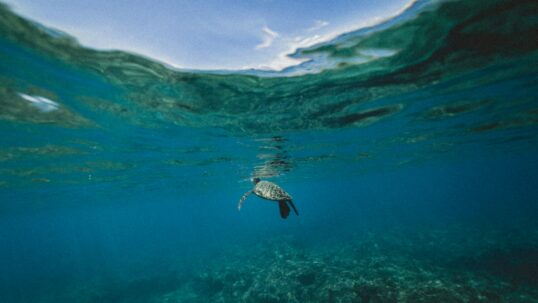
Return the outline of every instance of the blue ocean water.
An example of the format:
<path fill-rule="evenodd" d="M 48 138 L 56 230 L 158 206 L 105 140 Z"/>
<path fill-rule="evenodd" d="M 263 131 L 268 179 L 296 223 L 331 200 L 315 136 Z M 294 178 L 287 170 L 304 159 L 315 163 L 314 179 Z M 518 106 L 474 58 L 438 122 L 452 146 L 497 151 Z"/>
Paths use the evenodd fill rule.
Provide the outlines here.
<path fill-rule="evenodd" d="M 118 51 L 97 51 L 80 46 L 73 38 L 19 17 L 3 5 L 0 9 L 0 302 L 474 302 L 538 302 L 538 135 L 538 4 L 534 1 L 489 1 L 418 1 L 401 15 L 376 26 L 348 33 L 323 44 L 295 51 L 294 57 L 310 59 L 301 65 L 278 72 L 256 71 L 178 71 L 144 57 Z M 236 203 L 252 186 L 253 176 L 276 183 L 291 194 L 300 214 L 281 219 L 277 203 L 250 195 L 239 212 Z"/>

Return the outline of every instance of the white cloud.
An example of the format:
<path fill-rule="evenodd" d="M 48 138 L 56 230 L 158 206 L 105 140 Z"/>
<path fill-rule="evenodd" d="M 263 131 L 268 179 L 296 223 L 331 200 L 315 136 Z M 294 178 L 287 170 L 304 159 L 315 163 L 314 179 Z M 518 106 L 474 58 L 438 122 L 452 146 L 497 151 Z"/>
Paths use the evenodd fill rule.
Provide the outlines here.
<path fill-rule="evenodd" d="M 313 35 L 315 36 L 305 37 L 300 37 L 302 36 L 295 37 L 293 45 L 295 52 L 295 49 L 302 47 L 306 47 L 311 46 L 317 43 L 322 42 L 326 39 L 325 38 L 319 35 Z"/>
<path fill-rule="evenodd" d="M 263 40 L 260 44 L 256 45 L 255 49 L 261 49 L 269 47 L 273 44 L 273 42 L 279 35 L 278 33 L 272 30 L 266 26 L 262 27 L 262 31 L 264 34 Z"/>
<path fill-rule="evenodd" d="M 284 39 L 282 47 L 283 51 L 279 53 L 271 60 L 265 63 L 253 67 L 255 68 L 265 70 L 272 70 L 279 71 L 291 66 L 297 65 L 310 59 L 306 58 L 293 58 L 288 55 L 295 53 L 297 49 L 310 46 L 326 41 L 334 36 L 328 36 L 314 35 L 306 37 L 300 36 L 292 38 Z"/>
<path fill-rule="evenodd" d="M 41 111 L 44 112 L 49 112 L 58 109 L 59 105 L 58 103 L 51 100 L 47 98 L 40 96 L 33 96 L 22 93 L 18 93 L 19 96 L 25 100 L 29 102 L 35 107 Z"/>
<path fill-rule="evenodd" d="M 329 22 L 322 20 L 316 20 L 314 25 L 308 29 L 306 30 L 310 32 L 318 30 L 330 24 L 329 23 Z"/>

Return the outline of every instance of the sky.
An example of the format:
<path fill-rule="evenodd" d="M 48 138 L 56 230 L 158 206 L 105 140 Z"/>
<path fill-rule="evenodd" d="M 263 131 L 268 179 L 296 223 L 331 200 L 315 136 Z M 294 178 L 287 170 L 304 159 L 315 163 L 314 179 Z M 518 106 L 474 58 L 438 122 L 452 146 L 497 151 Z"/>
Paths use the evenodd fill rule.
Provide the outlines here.
<path fill-rule="evenodd" d="M 16 13 L 47 26 L 67 33 L 77 38 L 82 45 L 98 49 L 130 51 L 160 61 L 177 68 L 213 70 L 220 69 L 245 69 L 249 68 L 278 70 L 299 62 L 286 56 L 297 48 L 328 40 L 338 34 L 374 24 L 399 13 L 412 0 L 294 0 L 152 0 L 0 0 L 8 4 Z"/>

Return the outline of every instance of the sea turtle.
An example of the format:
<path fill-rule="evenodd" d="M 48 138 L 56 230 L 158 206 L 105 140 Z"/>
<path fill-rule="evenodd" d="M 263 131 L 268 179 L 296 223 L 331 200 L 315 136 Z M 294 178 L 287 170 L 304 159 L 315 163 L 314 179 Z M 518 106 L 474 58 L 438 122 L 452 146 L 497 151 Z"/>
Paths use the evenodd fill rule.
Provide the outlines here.
<path fill-rule="evenodd" d="M 278 201 L 279 204 L 280 214 L 283 219 L 287 218 L 290 212 L 289 204 L 293 209 L 297 216 L 298 212 L 292 201 L 292 197 L 280 187 L 272 182 L 266 181 L 261 181 L 260 178 L 253 178 L 250 180 L 254 183 L 254 188 L 243 195 L 240 200 L 238 204 L 238 210 L 240 210 L 243 203 L 252 192 L 261 198 L 274 201 Z"/>

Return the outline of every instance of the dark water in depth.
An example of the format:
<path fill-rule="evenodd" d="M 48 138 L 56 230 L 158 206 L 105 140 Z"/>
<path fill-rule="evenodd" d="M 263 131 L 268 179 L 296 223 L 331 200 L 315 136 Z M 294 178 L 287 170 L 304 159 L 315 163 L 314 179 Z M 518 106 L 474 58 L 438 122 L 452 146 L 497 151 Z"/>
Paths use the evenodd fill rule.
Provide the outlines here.
<path fill-rule="evenodd" d="M 538 101 L 538 3 L 534 1 L 418 1 L 402 15 L 377 26 L 342 35 L 331 42 L 298 51 L 293 56 L 312 60 L 282 72 L 193 72 L 172 70 L 157 62 L 128 53 L 85 49 L 70 37 L 18 17 L 5 7 L 0 7 L 0 271 L 0 302 L 467 302 L 538 302 Z M 250 196 L 239 213 L 235 204 L 251 186 L 249 179 L 255 176 L 278 183 L 292 195 L 301 215 L 280 219 L 277 204 Z"/>

